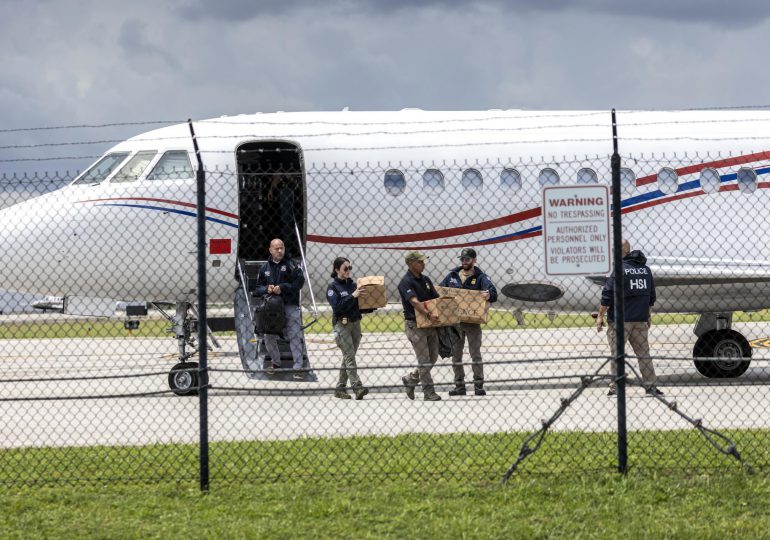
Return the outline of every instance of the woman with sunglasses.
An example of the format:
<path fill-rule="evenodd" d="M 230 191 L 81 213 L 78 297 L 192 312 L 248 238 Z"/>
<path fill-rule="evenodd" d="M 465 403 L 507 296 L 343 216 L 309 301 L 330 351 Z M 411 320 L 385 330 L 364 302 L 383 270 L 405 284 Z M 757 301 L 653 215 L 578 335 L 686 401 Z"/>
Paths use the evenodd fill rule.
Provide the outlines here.
<path fill-rule="evenodd" d="M 342 257 L 337 257 L 333 263 L 332 280 L 327 289 L 327 298 L 333 310 L 333 320 L 335 341 L 343 354 L 343 360 L 334 396 L 341 399 L 352 399 L 346 391 L 347 382 L 350 381 L 356 400 L 361 400 L 368 393 L 368 389 L 364 387 L 357 373 L 356 355 L 361 339 L 361 313 L 358 302 L 358 298 L 366 295 L 366 287 L 358 287 L 356 283 L 351 277 L 352 266 L 349 259 Z"/>

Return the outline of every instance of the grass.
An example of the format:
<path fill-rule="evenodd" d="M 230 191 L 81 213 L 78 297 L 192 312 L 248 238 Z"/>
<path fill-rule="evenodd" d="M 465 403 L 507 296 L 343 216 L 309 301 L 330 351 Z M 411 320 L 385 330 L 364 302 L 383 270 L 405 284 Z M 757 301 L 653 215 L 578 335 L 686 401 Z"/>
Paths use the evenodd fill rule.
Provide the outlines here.
<path fill-rule="evenodd" d="M 10 322 L 0 323 L 0 339 L 93 338 L 158 337 L 167 337 L 169 325 L 165 320 L 151 319 L 144 319 L 137 330 L 129 331 L 124 328 L 122 320 L 108 319 L 68 320 L 64 319 L 53 321 L 41 317 L 41 321 L 28 320 L 21 322 Z M 595 321 L 589 314 L 557 314 L 552 321 L 546 313 L 525 313 L 526 326 L 520 326 L 512 313 L 503 311 L 493 311 L 485 328 L 491 330 L 512 330 L 550 328 L 591 327 Z M 365 315 L 362 325 L 363 332 L 403 332 L 403 317 L 400 312 L 388 311 Z M 655 314 L 653 320 L 655 325 L 684 324 L 695 324 L 698 315 L 684 314 Z M 751 313 L 735 313 L 733 322 L 751 322 L 770 321 L 770 309 L 759 312 Z M 331 317 L 323 314 L 317 322 L 309 328 L 308 332 L 323 334 L 332 332 Z"/>
<path fill-rule="evenodd" d="M 74 320 L 70 321 L 65 319 L 52 321 L 43 319 L 39 322 L 32 320 L 20 322 L 10 322 L 0 323 L 0 339 L 25 339 L 106 338 L 143 337 L 161 337 L 171 335 L 165 332 L 170 325 L 165 320 L 149 319 L 143 320 L 137 330 L 129 331 L 124 328 L 123 320 L 106 319 Z"/>
<path fill-rule="evenodd" d="M 303 482 L 289 485 L 269 484 L 243 484 L 221 488 L 203 496 L 192 486 L 123 486 L 116 488 L 92 487 L 81 489 L 22 489 L 0 494 L 3 510 L 0 523 L 4 538 L 369 538 L 608 538 L 617 536 L 636 538 L 767 538 L 770 521 L 766 507 L 770 486 L 766 478 L 731 475 L 719 477 L 633 474 L 626 478 L 608 472 L 578 477 L 529 478 L 502 488 L 498 483 L 431 481 L 427 479 L 359 485 L 340 485 Z"/>
<path fill-rule="evenodd" d="M 500 484 L 501 475 L 514 459 L 526 434 L 457 435 L 415 435 L 261 442 L 215 443 L 211 445 L 211 490 L 201 495 L 197 483 L 197 447 L 188 445 L 157 445 L 146 447 L 47 448 L 1 451 L 0 529 L 3 538 L 441 538 L 544 538 L 563 537 L 598 538 L 615 536 L 677 538 L 770 537 L 770 528 L 768 467 L 770 460 L 767 431 L 740 431 L 731 434 L 760 473 L 748 476 L 736 463 L 712 450 L 696 432 L 634 432 L 629 440 L 631 470 L 627 478 L 615 473 L 615 434 L 551 433 L 539 451 L 527 458 L 506 487 Z"/>

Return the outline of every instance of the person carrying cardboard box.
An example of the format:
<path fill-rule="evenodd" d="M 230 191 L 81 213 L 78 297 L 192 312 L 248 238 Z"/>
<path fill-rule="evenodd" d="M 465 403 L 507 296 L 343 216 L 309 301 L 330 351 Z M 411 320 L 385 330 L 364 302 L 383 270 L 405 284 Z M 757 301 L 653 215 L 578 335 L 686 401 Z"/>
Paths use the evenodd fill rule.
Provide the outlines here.
<path fill-rule="evenodd" d="M 455 388 L 448 392 L 450 396 L 466 396 L 465 373 L 462 361 L 465 342 L 467 337 L 469 351 L 471 356 L 475 396 L 485 396 L 486 392 L 483 387 L 484 379 L 481 351 L 482 337 L 481 324 L 472 322 L 462 322 L 454 327 L 459 334 L 459 338 L 454 341 L 452 351 L 452 365 L 454 373 Z M 477 254 L 473 248 L 464 248 L 461 252 L 459 257 L 461 265 L 451 270 L 441 283 L 441 287 L 458 288 L 479 291 L 484 299 L 491 303 L 497 301 L 497 291 L 489 276 L 476 266 Z"/>
<path fill-rule="evenodd" d="M 334 396 L 341 399 L 351 399 L 346 389 L 349 380 L 356 400 L 362 400 L 369 391 L 362 383 L 357 371 L 356 354 L 362 338 L 361 326 L 362 310 L 360 306 L 362 299 L 366 299 L 368 291 L 366 286 L 357 285 L 351 277 L 353 267 L 349 259 L 345 257 L 337 257 L 334 261 L 331 275 L 332 279 L 327 288 L 327 299 L 332 308 L 333 314 L 332 318 L 335 341 L 343 354 L 343 358 L 335 391 Z"/>
<path fill-rule="evenodd" d="M 417 251 L 413 251 L 405 254 L 405 260 L 408 270 L 400 282 L 398 288 L 402 303 L 405 322 L 405 332 L 414 350 L 418 364 L 418 368 L 401 378 L 407 397 L 413 401 L 415 397 L 415 389 L 419 381 L 422 386 L 425 401 L 440 401 L 441 397 L 435 392 L 434 383 L 430 372 L 438 357 L 439 340 L 436 327 L 418 328 L 416 320 L 416 311 L 428 317 L 434 325 L 439 323 L 439 316 L 435 313 L 431 313 L 423 303 L 439 297 L 432 282 L 428 276 L 424 275 L 425 261 L 428 257 Z"/>

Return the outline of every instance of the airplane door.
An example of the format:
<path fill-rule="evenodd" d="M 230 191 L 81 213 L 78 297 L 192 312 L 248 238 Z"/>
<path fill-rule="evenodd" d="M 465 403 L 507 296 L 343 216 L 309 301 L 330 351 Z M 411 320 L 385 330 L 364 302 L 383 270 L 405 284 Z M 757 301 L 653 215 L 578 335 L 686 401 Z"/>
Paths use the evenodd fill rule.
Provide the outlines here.
<path fill-rule="evenodd" d="M 301 257 L 306 243 L 306 196 L 305 175 L 301 150 L 298 146 L 287 142 L 269 141 L 243 143 L 237 150 L 237 158 L 239 185 L 239 211 L 240 221 L 238 251 L 238 258 L 247 261 L 266 261 L 269 255 L 269 244 L 272 239 L 279 238 L 285 243 L 287 257 L 296 259 Z"/>

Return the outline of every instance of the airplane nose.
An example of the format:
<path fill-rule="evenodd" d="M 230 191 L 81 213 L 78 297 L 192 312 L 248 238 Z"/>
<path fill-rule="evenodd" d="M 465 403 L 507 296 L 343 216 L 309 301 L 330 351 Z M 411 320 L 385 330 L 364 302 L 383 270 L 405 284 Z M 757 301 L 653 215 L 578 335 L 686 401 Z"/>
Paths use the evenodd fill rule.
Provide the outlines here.
<path fill-rule="evenodd" d="M 55 203 L 56 199 L 48 196 L 42 196 L 0 210 L 0 244 L 3 248 L 2 259 L 0 266 L 0 284 L 3 289 L 19 292 L 46 294 L 54 294 L 49 292 L 53 286 L 51 271 L 56 268 L 55 255 L 61 234 L 57 229 L 59 208 Z"/>

